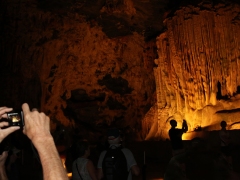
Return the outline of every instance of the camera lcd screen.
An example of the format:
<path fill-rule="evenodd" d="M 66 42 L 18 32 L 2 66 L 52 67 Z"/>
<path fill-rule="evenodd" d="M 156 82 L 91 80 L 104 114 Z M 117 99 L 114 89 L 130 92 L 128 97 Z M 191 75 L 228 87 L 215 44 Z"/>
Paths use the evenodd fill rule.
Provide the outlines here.
<path fill-rule="evenodd" d="M 7 113 L 9 122 L 10 127 L 11 126 L 22 126 L 24 125 L 23 116 L 23 112 L 21 111 L 14 111 L 16 112 L 11 112 Z"/>
<path fill-rule="evenodd" d="M 13 120 L 11 121 L 13 122 L 17 122 L 21 121 L 21 118 L 19 114 L 17 113 L 13 113 L 15 114 L 10 114 L 9 117 L 9 119 Z"/>

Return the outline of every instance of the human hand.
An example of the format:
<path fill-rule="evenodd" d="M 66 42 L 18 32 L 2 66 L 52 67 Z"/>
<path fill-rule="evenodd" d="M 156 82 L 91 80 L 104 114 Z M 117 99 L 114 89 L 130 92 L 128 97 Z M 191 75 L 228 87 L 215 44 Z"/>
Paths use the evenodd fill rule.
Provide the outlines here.
<path fill-rule="evenodd" d="M 22 106 L 22 108 L 24 116 L 25 125 L 23 129 L 23 133 L 28 136 L 29 139 L 34 143 L 35 143 L 39 140 L 44 141 L 44 139 L 51 136 L 49 122 L 50 124 L 50 120 L 49 117 L 44 114 L 43 112 L 39 113 L 38 111 L 34 110 L 35 111 L 30 111 L 29 106 L 26 102 Z"/>
<path fill-rule="evenodd" d="M 188 128 L 186 120 L 184 119 L 182 124 L 182 128 L 184 133 L 188 131 Z"/>
<path fill-rule="evenodd" d="M 6 158 L 7 160 L 8 153 L 9 152 L 5 151 L 0 155 L 0 167 L 4 166 L 5 164 Z"/>
<path fill-rule="evenodd" d="M 12 108 L 4 107 L 0 107 L 0 119 L 5 118 L 7 118 L 7 114 L 5 113 L 12 111 L 13 109 Z"/>
<path fill-rule="evenodd" d="M 4 122 L 0 122 L 0 141 L 1 143 L 3 139 L 11 133 L 19 129 L 21 127 L 16 126 L 12 126 L 4 129 L 1 129 L 2 127 L 9 126 L 9 123 L 7 122 L 2 121 Z M 7 114 L 5 113 L 12 111 L 12 108 L 4 107 L 0 107 L 0 119 L 5 118 L 7 118 Z"/>

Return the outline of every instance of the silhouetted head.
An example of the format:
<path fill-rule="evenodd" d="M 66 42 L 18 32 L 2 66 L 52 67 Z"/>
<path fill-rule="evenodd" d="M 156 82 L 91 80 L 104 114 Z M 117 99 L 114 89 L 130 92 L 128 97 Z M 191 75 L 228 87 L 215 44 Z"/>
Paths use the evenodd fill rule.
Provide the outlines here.
<path fill-rule="evenodd" d="M 176 127 L 177 125 L 177 121 L 173 119 L 171 121 L 170 119 L 170 124 L 172 127 Z"/>
<path fill-rule="evenodd" d="M 121 139 L 120 134 L 120 132 L 118 128 L 112 128 L 108 130 L 107 135 L 109 144 L 116 144 L 120 143 Z"/>
<path fill-rule="evenodd" d="M 226 128 L 227 124 L 226 121 L 221 121 L 220 125 L 221 125 L 222 128 Z"/>
<path fill-rule="evenodd" d="M 84 153 L 89 153 L 90 156 L 90 151 L 88 142 L 86 141 L 80 141 L 76 143 L 76 152 L 79 158 L 80 157 L 82 156 L 86 154 Z"/>

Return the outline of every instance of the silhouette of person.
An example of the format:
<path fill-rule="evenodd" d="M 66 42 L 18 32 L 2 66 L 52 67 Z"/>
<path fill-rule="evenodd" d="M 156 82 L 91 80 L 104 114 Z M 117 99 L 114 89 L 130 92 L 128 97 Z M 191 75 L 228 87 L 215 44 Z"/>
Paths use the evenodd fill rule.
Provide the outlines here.
<path fill-rule="evenodd" d="M 90 155 L 90 147 L 87 141 L 80 141 L 76 143 L 76 151 L 78 155 L 78 158 L 73 162 L 72 169 L 72 179 L 75 180 L 93 180 L 97 180 L 97 171 L 92 161 L 89 159 L 88 158 Z"/>
<path fill-rule="evenodd" d="M 231 139 L 229 131 L 227 131 L 226 126 L 227 128 L 227 124 L 226 121 L 221 121 L 220 126 L 221 126 L 221 130 L 219 132 L 219 136 L 220 140 L 221 150 L 222 154 L 226 157 L 227 160 L 230 165 L 232 164 L 231 149 L 230 147 Z"/>
<path fill-rule="evenodd" d="M 175 128 L 177 127 L 177 121 L 173 119 L 171 120 L 170 121 L 171 129 L 170 129 L 168 133 L 169 133 L 170 141 L 171 139 L 172 150 L 173 156 L 174 156 L 180 153 L 184 152 L 184 148 L 182 140 L 182 137 L 183 133 L 187 132 L 188 128 L 186 121 L 187 120 L 183 120 L 182 127 L 182 129 Z"/>

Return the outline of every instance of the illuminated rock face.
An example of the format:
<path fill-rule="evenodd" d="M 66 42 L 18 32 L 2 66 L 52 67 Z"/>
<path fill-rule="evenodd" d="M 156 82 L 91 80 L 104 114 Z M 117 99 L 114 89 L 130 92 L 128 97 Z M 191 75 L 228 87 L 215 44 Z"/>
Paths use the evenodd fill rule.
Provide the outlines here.
<path fill-rule="evenodd" d="M 154 64 L 153 59 L 157 58 L 155 40 L 146 42 L 144 37 L 141 33 L 133 32 L 122 35 L 123 29 L 120 33 L 116 32 L 114 38 L 111 30 L 111 39 L 103 32 L 112 24 L 122 28 L 121 22 L 117 25 L 112 22 L 107 22 L 111 24 L 101 27 L 96 20 L 92 19 L 88 21 L 85 16 L 80 15 L 77 11 L 81 12 L 75 4 L 71 7 L 67 4 L 63 6 L 64 1 L 53 1 L 53 4 L 47 1 L 42 1 L 28 0 L 22 3 L 18 1 L 12 0 L 9 2 L 1 2 L 1 17 L 2 29 L 4 33 L 1 37 L 0 56 L 1 54 L 0 70 L 1 74 L 0 81 L 2 85 L 0 90 L 1 96 L 0 104 L 17 108 L 24 102 L 28 102 L 31 108 L 36 107 L 51 116 L 53 130 L 56 124 L 61 124 L 67 127 L 71 127 L 71 125 L 79 125 L 84 138 L 97 135 L 96 132 L 111 125 L 115 125 L 122 128 L 128 127 L 132 130 L 141 131 L 141 120 L 153 104 L 153 97 L 155 90 L 155 83 L 153 69 Z M 87 1 L 82 10 L 87 11 L 93 11 L 97 14 L 99 13 L 91 9 L 94 5 Z M 129 12 L 134 13 L 130 3 L 126 6 Z M 47 9 L 41 9 L 45 2 Z M 109 19 L 104 19 L 107 14 L 103 14 L 102 21 Z M 113 19 L 114 15 L 112 11 L 110 15 Z"/>
<path fill-rule="evenodd" d="M 168 138 L 167 132 L 170 127 L 169 122 L 172 118 L 177 119 L 179 129 L 183 119 L 186 119 L 189 127 L 189 131 L 192 131 L 199 126 L 209 130 L 220 129 L 220 121 L 225 120 L 229 125 L 240 121 L 240 46 L 240 36 L 239 32 L 240 26 L 240 6 L 236 4 L 221 4 L 215 5 L 202 3 L 197 6 L 189 6 L 183 7 L 175 12 L 172 16 L 165 19 L 166 31 L 157 37 L 157 45 L 159 58 L 154 61 L 158 65 L 154 70 L 156 84 L 157 104 L 154 112 L 157 114 L 153 124 L 152 130 L 150 130 L 146 139 L 157 138 Z M 236 124 L 228 129 L 238 128 Z M 186 138 L 192 138 L 191 135 L 186 134 Z M 144 121 L 153 121 L 146 117 Z"/>
<path fill-rule="evenodd" d="M 219 124 L 222 119 L 226 120 L 229 124 L 237 122 L 240 116 L 239 109 L 240 78 L 238 69 L 240 53 L 239 24 L 239 5 L 235 4 L 229 5 L 219 4 L 215 6 L 203 3 L 198 6 L 184 6 L 167 17 L 164 22 L 166 31 L 161 34 L 163 14 L 168 1 L 125 0 L 113 5 L 111 1 L 66 1 L 53 0 L 49 1 L 26 0 L 26 1 L 9 0 L 0 2 L 1 14 L 0 18 L 2 34 L 0 40 L 0 84 L 0 104 L 19 108 L 23 102 L 28 102 L 31 107 L 38 107 L 51 117 L 53 130 L 56 124 L 67 126 L 79 124 L 81 131 L 85 137 L 95 136 L 98 129 L 103 129 L 110 125 L 116 125 L 133 132 L 143 139 L 151 139 L 168 138 L 169 120 L 174 117 L 179 123 L 184 119 L 188 120 L 189 132 L 199 126 L 211 130 L 220 128 Z M 231 128 L 237 128 L 238 124 L 234 124 Z M 158 59 L 156 51 L 156 45 L 158 50 Z M 156 33 L 159 35 L 155 42 Z"/>

